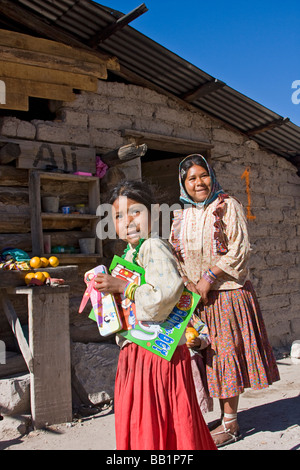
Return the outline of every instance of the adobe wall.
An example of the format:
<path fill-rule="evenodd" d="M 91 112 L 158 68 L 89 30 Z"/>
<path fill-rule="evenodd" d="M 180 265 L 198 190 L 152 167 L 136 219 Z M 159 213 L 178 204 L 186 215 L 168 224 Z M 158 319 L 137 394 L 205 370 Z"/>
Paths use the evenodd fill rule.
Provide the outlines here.
<path fill-rule="evenodd" d="M 84 92 L 72 103 L 63 103 L 59 111 L 57 120 L 53 122 L 37 120 L 27 123 L 11 118 L 3 118 L 0 127 L 1 135 L 57 143 L 73 144 L 96 147 L 99 155 L 129 143 L 121 134 L 121 129 L 132 129 L 200 141 L 211 141 L 214 145 L 212 152 L 212 163 L 224 190 L 237 197 L 246 207 L 250 195 L 251 205 L 249 214 L 256 218 L 248 221 L 252 247 L 251 268 L 252 279 L 260 301 L 272 345 L 277 348 L 288 347 L 293 340 L 300 338 L 299 242 L 300 238 L 300 179 L 296 173 L 296 168 L 284 159 L 259 148 L 255 142 L 239 133 L 228 128 L 219 121 L 197 111 L 188 105 L 181 105 L 177 100 L 142 87 L 112 82 L 100 81 L 97 94 Z M 140 178 L 142 172 L 140 163 L 135 160 L 119 167 L 108 174 L 102 183 L 102 188 L 107 188 L 110 182 L 115 181 L 120 177 L 119 169 L 129 178 Z M 244 171 L 250 168 L 248 188 Z M 77 322 L 74 311 L 71 321 Z M 178 172 L 175 167 L 172 172 Z"/>

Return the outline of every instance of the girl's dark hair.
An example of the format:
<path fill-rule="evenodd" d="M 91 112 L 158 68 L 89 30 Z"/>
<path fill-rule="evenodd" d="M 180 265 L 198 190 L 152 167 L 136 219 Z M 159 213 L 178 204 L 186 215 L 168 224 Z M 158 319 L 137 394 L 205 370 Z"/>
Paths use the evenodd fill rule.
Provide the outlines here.
<path fill-rule="evenodd" d="M 184 183 L 187 175 L 188 170 L 194 165 L 198 165 L 202 167 L 209 173 L 208 167 L 207 167 L 206 163 L 203 158 L 200 154 L 193 154 L 186 157 L 186 158 L 181 165 L 180 169 L 181 177 L 182 182 Z"/>
<path fill-rule="evenodd" d="M 108 203 L 113 204 L 119 196 L 125 196 L 142 204 L 147 207 L 148 210 L 151 211 L 151 205 L 156 203 L 151 187 L 146 183 L 141 181 L 131 180 L 124 180 L 119 182 L 111 192 Z"/>

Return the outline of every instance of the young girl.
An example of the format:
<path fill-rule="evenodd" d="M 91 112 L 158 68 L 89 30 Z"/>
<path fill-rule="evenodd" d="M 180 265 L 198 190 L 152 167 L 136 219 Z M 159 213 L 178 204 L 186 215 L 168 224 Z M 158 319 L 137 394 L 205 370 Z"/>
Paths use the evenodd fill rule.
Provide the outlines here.
<path fill-rule="evenodd" d="M 115 425 L 117 450 L 211 450 L 216 449 L 198 405 L 192 376 L 190 355 L 185 343 L 184 334 L 170 362 L 121 337 L 119 343 L 121 347 L 115 386 Z M 151 191 L 143 182 L 121 182 L 114 190 L 110 200 L 117 235 L 128 243 L 125 259 L 144 267 L 146 283 L 130 291 L 130 298 L 134 297 L 136 308 L 137 321 L 164 322 L 179 299 L 183 290 L 183 283 L 177 270 L 172 251 L 168 244 L 158 238 L 150 238 L 151 226 L 151 207 L 154 203 Z M 96 278 L 95 286 L 100 292 L 119 293 L 128 292 L 127 282 L 104 273 Z"/>
<path fill-rule="evenodd" d="M 236 199 L 226 195 L 216 180 L 213 170 L 202 156 L 197 154 L 188 156 L 180 163 L 179 178 L 181 192 L 180 199 L 189 207 L 175 212 L 170 239 L 177 257 L 178 267 L 184 283 L 188 289 L 201 294 L 201 301 L 198 306 L 201 319 L 208 327 L 211 343 L 205 352 L 208 381 L 210 396 L 219 398 L 221 407 L 221 425 L 211 432 L 217 447 L 237 441 L 240 437 L 237 415 L 239 396 L 246 388 L 261 389 L 278 380 L 279 375 L 274 356 L 268 340 L 263 318 L 248 273 L 248 264 L 250 249 L 246 218 L 241 204 Z"/>

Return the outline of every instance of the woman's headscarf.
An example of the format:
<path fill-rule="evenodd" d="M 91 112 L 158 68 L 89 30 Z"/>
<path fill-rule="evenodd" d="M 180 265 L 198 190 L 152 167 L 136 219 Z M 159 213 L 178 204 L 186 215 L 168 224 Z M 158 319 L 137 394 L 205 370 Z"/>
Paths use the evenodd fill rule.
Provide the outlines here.
<path fill-rule="evenodd" d="M 180 201 L 186 204 L 191 204 L 197 207 L 206 207 L 216 199 L 218 195 L 224 193 L 224 192 L 217 180 L 214 171 L 203 156 L 199 154 L 194 154 L 186 156 L 180 163 L 179 168 L 179 174 L 180 196 Z M 205 201 L 196 203 L 189 195 L 186 191 L 183 180 L 183 175 L 184 177 L 182 166 L 186 159 L 190 158 L 191 160 L 193 159 L 189 157 L 200 157 L 203 161 L 204 165 L 207 169 L 211 180 L 211 189 L 209 194 Z"/>

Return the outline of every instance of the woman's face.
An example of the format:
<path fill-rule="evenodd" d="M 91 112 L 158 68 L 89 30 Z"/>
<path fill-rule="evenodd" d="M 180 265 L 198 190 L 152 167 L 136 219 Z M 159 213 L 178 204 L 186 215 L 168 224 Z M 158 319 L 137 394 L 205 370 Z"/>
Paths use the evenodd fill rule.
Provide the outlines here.
<path fill-rule="evenodd" d="M 210 194 L 211 188 L 211 179 L 206 169 L 198 165 L 193 165 L 187 172 L 187 176 L 184 183 L 186 191 L 191 198 L 196 202 L 204 202 Z"/>
<path fill-rule="evenodd" d="M 148 210 L 147 207 L 140 203 L 125 196 L 119 196 L 113 204 L 112 209 L 113 218 L 117 234 L 123 240 L 134 246 L 138 244 L 141 238 L 146 238 L 151 230 L 151 214 Z"/>

